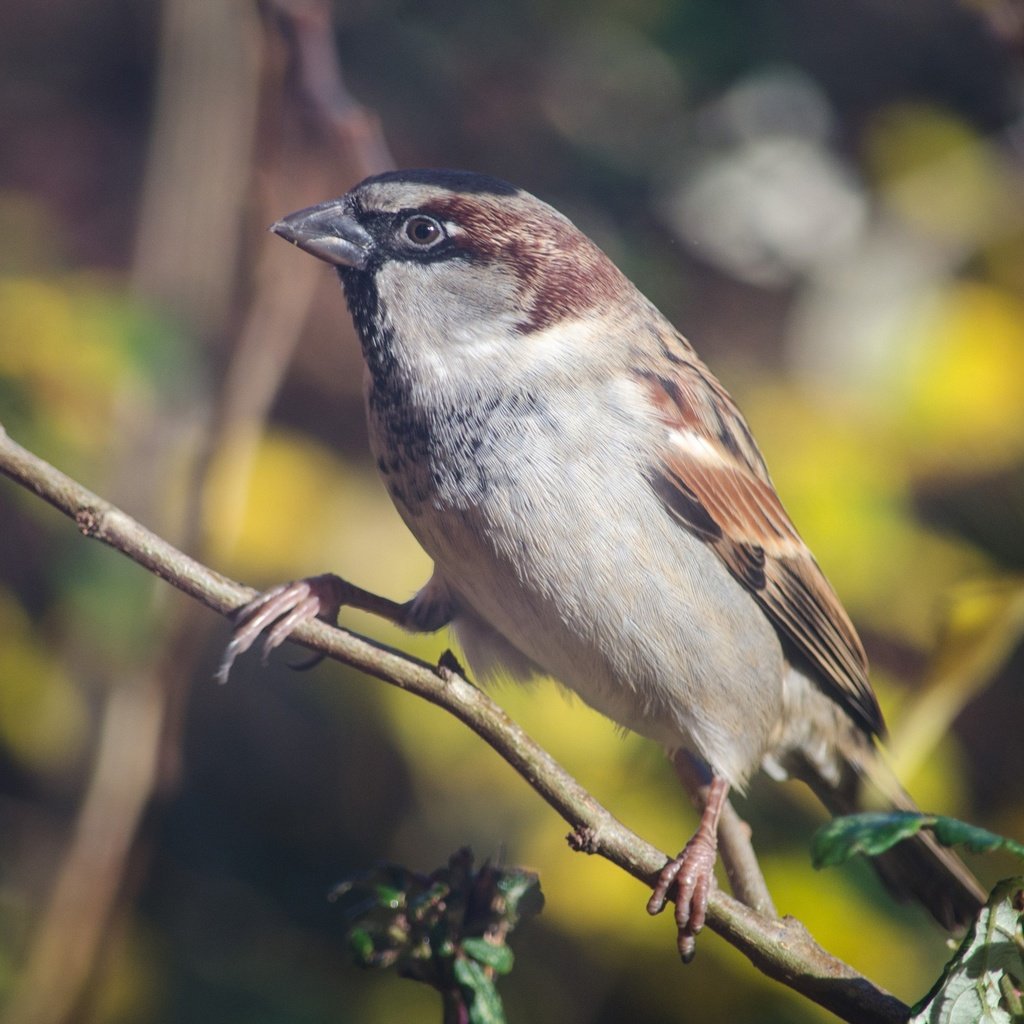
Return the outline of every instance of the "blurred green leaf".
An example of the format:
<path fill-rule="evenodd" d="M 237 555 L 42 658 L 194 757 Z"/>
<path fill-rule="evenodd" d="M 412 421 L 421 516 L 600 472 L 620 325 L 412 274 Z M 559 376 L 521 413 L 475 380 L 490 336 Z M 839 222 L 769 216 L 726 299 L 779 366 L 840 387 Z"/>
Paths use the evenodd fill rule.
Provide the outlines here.
<path fill-rule="evenodd" d="M 881 854 L 902 840 L 913 836 L 926 829 L 931 830 L 940 844 L 946 846 L 963 845 L 972 852 L 979 853 L 1002 849 L 1024 858 L 1024 844 L 952 818 L 913 812 L 868 812 L 837 818 L 818 830 L 812 838 L 812 862 L 816 868 L 839 865 L 860 852 L 870 857 Z"/>
<path fill-rule="evenodd" d="M 545 902 L 536 875 L 521 871 L 504 873 L 498 879 L 497 886 L 504 896 L 507 906 L 507 914 L 514 917 L 538 915 Z"/>
<path fill-rule="evenodd" d="M 470 937 L 463 940 L 462 947 L 464 952 L 471 958 L 484 966 L 492 968 L 497 974 L 502 975 L 509 973 L 514 965 L 514 955 L 511 949 L 505 945 L 498 945 L 481 938 Z"/>
<path fill-rule="evenodd" d="M 984 909 L 932 991 L 914 1009 L 909 1024 L 1019 1024 L 1024 1018 L 1022 1007 L 1022 989 L 1024 985 L 1024 935 L 1021 930 L 1024 905 L 1024 878 L 1016 876 L 997 885 Z"/>
<path fill-rule="evenodd" d="M 943 816 L 936 816 L 930 826 L 939 842 L 945 846 L 962 845 L 972 852 L 980 853 L 1003 849 L 1020 857 L 1024 857 L 1024 845 L 1011 839 L 962 822 L 956 819 Z"/>
<path fill-rule="evenodd" d="M 401 976 L 429 984 L 443 995 L 446 1003 L 466 1008 L 470 1020 L 488 1024 L 505 1020 L 493 978 L 510 973 L 515 957 L 506 942 L 520 918 L 540 912 L 544 900 L 535 874 L 518 868 L 498 868 L 486 862 L 477 872 L 470 850 L 462 849 L 450 858 L 448 864 L 425 877 L 398 865 L 384 864 L 340 883 L 331 898 L 342 902 L 344 916 L 349 923 L 348 938 L 355 963 L 363 967 L 395 967 Z"/>
<path fill-rule="evenodd" d="M 505 1024 L 505 1017 L 501 1001 L 493 982 L 480 964 L 471 959 L 457 959 L 454 965 L 454 975 L 465 996 L 471 1024 Z"/>
<path fill-rule="evenodd" d="M 376 901 L 378 906 L 385 908 L 396 909 L 404 905 L 405 901 L 405 893 L 401 890 L 395 887 L 386 885 L 381 885 L 376 888 Z"/>
<path fill-rule="evenodd" d="M 374 942 L 368 931 L 364 928 L 354 927 L 348 931 L 348 941 L 356 962 L 362 966 L 371 965 L 374 954 Z"/>

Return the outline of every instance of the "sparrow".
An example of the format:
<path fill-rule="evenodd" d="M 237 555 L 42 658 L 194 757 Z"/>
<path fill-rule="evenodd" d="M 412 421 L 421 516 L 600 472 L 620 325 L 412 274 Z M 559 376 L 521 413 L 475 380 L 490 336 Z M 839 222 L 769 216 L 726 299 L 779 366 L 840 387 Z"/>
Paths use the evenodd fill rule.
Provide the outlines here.
<path fill-rule="evenodd" d="M 806 781 L 832 814 L 850 813 L 879 790 L 892 807 L 915 807 L 878 756 L 885 725 L 869 680 L 866 653 L 846 612 L 785 510 L 738 406 L 683 336 L 588 237 L 548 204 L 504 181 L 464 171 L 406 170 L 371 176 L 343 196 L 284 217 L 271 230 L 336 269 L 361 343 L 371 450 L 393 504 L 434 564 L 432 575 L 411 601 L 396 603 L 328 574 L 276 587 L 241 610 L 219 674 L 224 679 L 236 657 L 263 637 L 264 654 L 284 641 L 297 624 L 318 616 L 333 622 L 344 604 L 364 608 L 417 632 L 452 627 L 477 677 L 552 677 L 620 726 L 698 760 L 709 780 L 698 830 L 659 877 L 647 909 L 656 914 L 673 892 L 680 954 L 691 959 L 714 881 L 718 820 L 730 789 L 741 791 L 755 771 Z M 888 887 L 900 898 L 916 898 L 950 930 L 973 920 L 985 895 L 959 858 L 921 834 L 871 861 Z"/>

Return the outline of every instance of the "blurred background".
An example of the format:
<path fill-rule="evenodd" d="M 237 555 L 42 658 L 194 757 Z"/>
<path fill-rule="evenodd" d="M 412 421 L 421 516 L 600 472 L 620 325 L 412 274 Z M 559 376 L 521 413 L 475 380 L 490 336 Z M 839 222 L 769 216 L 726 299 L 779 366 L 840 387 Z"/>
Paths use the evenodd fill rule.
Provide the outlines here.
<path fill-rule="evenodd" d="M 401 600 L 425 581 L 430 568 L 392 509 L 367 457 L 357 344 L 333 273 L 265 233 L 268 223 L 390 166 L 456 166 L 503 176 L 548 200 L 590 233 L 693 342 L 746 411 L 788 508 L 862 631 L 889 724 L 895 767 L 923 806 L 1024 838 L 1024 654 L 1024 10 L 1016 0 L 784 2 L 405 0 L 232 0 L 6 0 L 0 19 L 0 419 L 12 436 L 216 568 L 258 587 L 328 569 Z M 679 967 L 670 920 L 647 917 L 643 888 L 603 862 L 568 851 L 565 826 L 490 749 L 440 711 L 331 663 L 304 674 L 248 657 L 221 688 L 210 677 L 230 628 L 12 485 L 0 484 L 0 984 L 5 1023 L 438 1021 L 437 995 L 419 985 L 351 968 L 331 885 L 383 858 L 429 872 L 458 847 L 539 872 L 548 903 L 516 936 L 517 968 L 502 985 L 510 1021 L 818 1021 L 830 1017 L 761 977 L 715 935 L 704 936 L 693 967 Z M 911 1003 L 925 993 L 948 955 L 944 938 L 918 910 L 893 906 L 863 865 L 815 874 L 807 843 L 822 814 L 799 788 L 759 781 L 742 801 L 779 910 L 800 917 L 824 946 Z M 628 825 L 672 853 L 691 832 L 694 817 L 660 753 L 544 684 L 495 694 L 521 723 Z M 450 638 L 413 638 L 349 613 L 345 624 L 433 660 Z M 973 864 L 988 886 L 1018 867 L 996 855 Z"/>

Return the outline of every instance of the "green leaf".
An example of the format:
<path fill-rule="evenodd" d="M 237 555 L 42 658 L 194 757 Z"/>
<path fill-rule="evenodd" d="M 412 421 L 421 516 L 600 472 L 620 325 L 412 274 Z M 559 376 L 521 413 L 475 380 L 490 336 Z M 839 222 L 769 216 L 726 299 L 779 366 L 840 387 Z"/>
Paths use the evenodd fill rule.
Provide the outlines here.
<path fill-rule="evenodd" d="M 375 896 L 377 904 L 380 908 L 397 909 L 405 905 L 406 893 L 397 887 L 383 884 L 379 884 L 375 886 Z"/>
<path fill-rule="evenodd" d="M 486 973 L 483 967 L 473 959 L 458 958 L 454 965 L 454 974 L 457 982 L 467 996 L 470 1024 L 505 1024 L 505 1017 L 500 997 L 491 978 Z"/>
<path fill-rule="evenodd" d="M 509 869 L 498 879 L 498 887 L 505 898 L 509 914 L 519 917 L 529 917 L 540 913 L 544 904 L 544 898 L 537 875 L 523 870 Z"/>
<path fill-rule="evenodd" d="M 870 812 L 836 818 L 818 830 L 811 839 L 812 863 L 816 869 L 841 864 L 860 852 L 870 856 L 884 852 L 900 841 L 916 834 L 922 827 L 922 815 L 911 812 Z"/>
<path fill-rule="evenodd" d="M 362 966 L 368 966 L 373 959 L 375 952 L 375 945 L 373 939 L 367 930 L 360 928 L 351 928 L 348 934 L 348 942 L 356 963 Z"/>
<path fill-rule="evenodd" d="M 936 839 L 943 846 L 963 845 L 972 852 L 979 853 L 1002 849 L 1024 858 L 1024 844 L 952 818 L 913 812 L 869 812 L 836 818 L 816 832 L 811 841 L 812 862 L 816 868 L 838 865 L 859 853 L 873 856 L 885 852 L 897 843 L 926 829 L 933 831 Z"/>
<path fill-rule="evenodd" d="M 511 949 L 506 945 L 496 945 L 483 938 L 475 937 L 470 937 L 463 940 L 462 945 L 463 950 L 467 955 L 485 966 L 492 968 L 497 974 L 502 975 L 509 973 L 512 969 L 514 964 L 514 955 Z"/>
<path fill-rule="evenodd" d="M 934 988 L 913 1010 L 909 1024 L 1020 1024 L 1024 1017 L 1021 1011 L 1022 991 L 1024 985 L 1024 877 L 1015 877 L 999 883 L 993 891 L 988 902 Z"/>
<path fill-rule="evenodd" d="M 340 904 L 355 962 L 363 967 L 394 968 L 401 976 L 434 986 L 445 1000 L 447 1020 L 468 1020 L 482 1024 L 501 1024 L 504 1015 L 495 986 L 497 979 L 513 970 L 514 956 L 507 942 L 521 916 L 539 911 L 544 901 L 537 875 L 519 868 L 499 868 L 487 862 L 476 872 L 471 851 L 464 848 L 450 857 L 447 865 L 425 876 L 398 865 L 384 863 L 350 877 L 335 888 L 329 897 Z M 501 936 L 501 943 L 488 941 L 483 936 Z"/>
<path fill-rule="evenodd" d="M 1019 857 L 1024 857 L 1024 844 L 952 818 L 937 816 L 931 826 L 938 841 L 944 846 L 963 845 L 973 853 L 984 853 L 1003 848 Z"/>

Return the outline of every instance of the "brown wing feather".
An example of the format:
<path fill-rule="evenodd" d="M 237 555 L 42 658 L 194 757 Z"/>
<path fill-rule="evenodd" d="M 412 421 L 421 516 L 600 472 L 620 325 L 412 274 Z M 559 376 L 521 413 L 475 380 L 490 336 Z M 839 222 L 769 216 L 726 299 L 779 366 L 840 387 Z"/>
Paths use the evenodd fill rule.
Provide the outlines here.
<path fill-rule="evenodd" d="M 663 365 L 640 373 L 650 397 L 669 431 L 662 460 L 655 472 L 654 485 L 672 514 L 711 545 L 734 577 L 747 587 L 777 628 L 811 666 L 813 678 L 869 733 L 879 735 L 885 730 L 882 716 L 869 682 L 866 656 L 851 621 L 784 509 L 750 433 L 734 402 L 681 338 L 661 339 L 674 372 L 666 376 Z"/>

